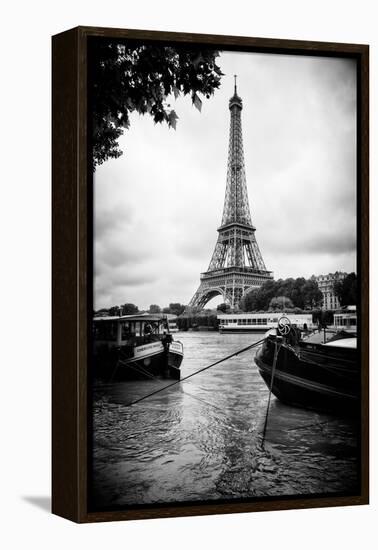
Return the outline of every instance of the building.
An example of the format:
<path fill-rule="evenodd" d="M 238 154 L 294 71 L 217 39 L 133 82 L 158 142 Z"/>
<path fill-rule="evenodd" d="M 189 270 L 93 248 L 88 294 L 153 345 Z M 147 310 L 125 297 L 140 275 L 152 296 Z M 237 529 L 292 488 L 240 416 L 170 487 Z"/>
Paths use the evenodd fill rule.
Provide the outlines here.
<path fill-rule="evenodd" d="M 343 280 L 347 275 L 347 273 L 338 271 L 334 273 L 330 273 L 326 275 L 320 275 L 315 277 L 315 279 L 318 284 L 319 290 L 323 293 L 323 297 L 322 310 L 335 310 L 340 308 L 340 304 L 338 299 L 334 291 L 334 284 L 339 281 Z"/>

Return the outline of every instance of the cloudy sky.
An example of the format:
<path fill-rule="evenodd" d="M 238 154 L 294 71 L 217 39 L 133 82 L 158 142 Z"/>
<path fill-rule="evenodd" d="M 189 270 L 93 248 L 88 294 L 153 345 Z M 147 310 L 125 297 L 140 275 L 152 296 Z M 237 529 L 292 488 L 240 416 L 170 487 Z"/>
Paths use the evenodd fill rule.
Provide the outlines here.
<path fill-rule="evenodd" d="M 233 74 L 238 74 L 238 92 L 243 100 L 242 122 L 247 180 L 252 219 L 257 230 L 256 235 L 267 269 L 273 270 L 275 278 L 296 277 L 331 272 L 356 270 L 356 67 L 354 61 L 344 59 L 224 52 L 217 60 L 224 74 L 220 88 L 210 100 L 203 99 L 202 113 L 193 107 L 189 97 L 170 100 L 179 117 L 176 131 L 164 125 L 155 125 L 149 116 L 132 115 L 130 128 L 119 141 L 124 155 L 99 167 L 95 174 L 95 309 L 130 302 L 147 309 L 150 304 L 167 305 L 171 302 L 188 303 L 198 286 L 200 273 L 206 271 L 214 248 L 221 219 L 226 181 L 229 118 L 228 101 L 233 92 Z M 209 302 L 209 307 L 223 300 Z"/>

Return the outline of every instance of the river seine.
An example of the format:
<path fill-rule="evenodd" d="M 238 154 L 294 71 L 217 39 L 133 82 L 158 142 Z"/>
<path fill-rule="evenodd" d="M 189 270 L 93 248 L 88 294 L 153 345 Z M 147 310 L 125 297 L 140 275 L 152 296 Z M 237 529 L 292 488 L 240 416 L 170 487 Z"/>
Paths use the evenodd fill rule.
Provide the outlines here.
<path fill-rule="evenodd" d="M 191 502 L 281 496 L 353 494 L 359 491 L 358 466 L 359 443 L 357 426 L 351 420 L 286 406 L 272 397 L 265 440 L 263 444 L 261 439 L 267 407 L 268 391 L 253 360 L 256 350 L 252 349 L 131 407 L 127 406 L 129 402 L 171 382 L 158 380 L 117 382 L 96 388 L 94 392 L 91 500 L 94 509 L 109 509 L 139 504 Z M 262 338 L 260 334 L 223 335 L 216 332 L 183 332 L 175 335 L 175 339 L 183 342 L 185 354 L 181 369 L 183 377 Z"/>

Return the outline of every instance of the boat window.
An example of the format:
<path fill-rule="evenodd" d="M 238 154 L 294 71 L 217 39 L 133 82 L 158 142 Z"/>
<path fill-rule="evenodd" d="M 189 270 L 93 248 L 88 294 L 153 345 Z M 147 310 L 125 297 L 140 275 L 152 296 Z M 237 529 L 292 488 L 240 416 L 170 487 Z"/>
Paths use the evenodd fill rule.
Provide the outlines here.
<path fill-rule="evenodd" d="M 128 322 L 123 322 L 121 326 L 121 339 L 124 340 L 128 339 L 130 337 L 131 333 L 130 326 Z"/>

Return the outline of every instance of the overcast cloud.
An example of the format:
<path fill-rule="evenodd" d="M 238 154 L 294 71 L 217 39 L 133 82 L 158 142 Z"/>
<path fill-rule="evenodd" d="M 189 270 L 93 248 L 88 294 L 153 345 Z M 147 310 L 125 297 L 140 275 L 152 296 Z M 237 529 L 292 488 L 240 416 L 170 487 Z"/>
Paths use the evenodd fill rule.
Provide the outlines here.
<path fill-rule="evenodd" d="M 165 125 L 155 125 L 149 116 L 132 115 L 130 128 L 120 140 L 124 155 L 99 167 L 95 174 L 95 309 L 131 301 L 143 309 L 154 303 L 164 306 L 172 302 L 188 303 L 198 286 L 200 273 L 207 269 L 217 237 L 216 229 L 220 225 L 226 181 L 229 118 L 228 101 L 233 92 L 233 74 L 238 73 L 238 92 L 243 100 L 242 122 L 247 180 L 252 219 L 257 230 L 255 234 L 268 270 L 273 270 L 275 278 L 296 277 L 330 272 L 356 270 L 356 67 L 354 61 L 341 59 L 223 52 L 217 60 L 224 74 L 220 88 L 210 100 L 204 99 L 201 113 L 193 107 L 189 98 L 171 99 L 179 118 L 176 132 Z"/>

